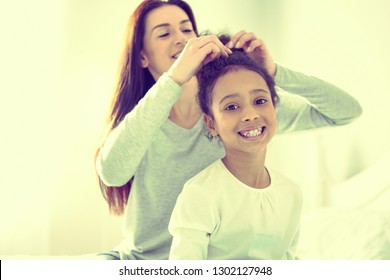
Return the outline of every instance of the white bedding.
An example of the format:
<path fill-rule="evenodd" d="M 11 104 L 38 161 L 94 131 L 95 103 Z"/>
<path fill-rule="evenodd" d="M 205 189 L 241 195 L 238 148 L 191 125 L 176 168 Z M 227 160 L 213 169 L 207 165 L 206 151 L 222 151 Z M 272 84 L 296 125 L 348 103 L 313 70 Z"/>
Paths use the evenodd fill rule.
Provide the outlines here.
<path fill-rule="evenodd" d="M 319 208 L 303 215 L 302 220 L 300 241 L 298 255 L 299 259 L 327 259 L 366 260 L 390 260 L 390 153 L 386 153 L 382 159 L 370 167 L 349 179 L 333 187 L 331 198 L 331 206 L 326 208 Z"/>
<path fill-rule="evenodd" d="M 72 255 L 62 255 L 54 256 L 44 255 L 40 256 L 22 255 L 9 255 L 1 256 L 0 254 L 0 260 L 104 260 L 104 258 L 92 253 L 93 254 Z"/>
<path fill-rule="evenodd" d="M 353 260 L 390 260 L 390 152 L 375 164 L 349 179 L 332 187 L 331 198 L 331 207 L 316 209 L 302 215 L 300 242 L 298 248 L 298 259 L 310 260 L 338 259 Z M 0 259 L 74 259 L 95 260 L 100 258 L 94 254 L 83 254 L 85 255 L 41 256 L 0 256 Z"/>

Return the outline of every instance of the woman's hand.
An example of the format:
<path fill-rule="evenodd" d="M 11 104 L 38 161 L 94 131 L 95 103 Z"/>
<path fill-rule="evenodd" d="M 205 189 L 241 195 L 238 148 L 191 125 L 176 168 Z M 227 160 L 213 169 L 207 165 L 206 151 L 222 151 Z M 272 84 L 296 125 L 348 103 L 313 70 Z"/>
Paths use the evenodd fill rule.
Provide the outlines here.
<path fill-rule="evenodd" d="M 230 49 L 222 44 L 222 42 L 214 35 L 208 35 L 189 39 L 186 45 L 181 53 L 177 59 L 168 71 L 168 75 L 176 82 L 180 85 L 184 84 L 192 78 L 196 73 L 201 66 L 221 56 L 227 56 L 232 53 Z"/>
<path fill-rule="evenodd" d="M 241 48 L 253 59 L 258 62 L 261 66 L 265 68 L 268 73 L 271 77 L 275 78 L 276 72 L 276 65 L 274 62 L 272 57 L 265 44 L 261 39 L 257 39 L 253 33 L 249 33 L 244 31 L 240 31 L 232 36 L 230 41 L 225 45 L 229 48 Z"/>

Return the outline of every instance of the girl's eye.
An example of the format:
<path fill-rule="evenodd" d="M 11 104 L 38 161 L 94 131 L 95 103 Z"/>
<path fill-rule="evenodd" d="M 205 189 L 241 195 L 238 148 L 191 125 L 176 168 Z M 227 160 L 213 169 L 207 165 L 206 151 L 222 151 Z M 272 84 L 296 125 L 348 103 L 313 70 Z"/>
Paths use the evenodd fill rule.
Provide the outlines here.
<path fill-rule="evenodd" d="M 182 32 L 187 33 L 191 33 L 194 31 L 191 29 L 185 29 L 183 30 L 182 31 Z"/>
<path fill-rule="evenodd" d="M 229 106 L 225 107 L 225 110 L 234 110 L 238 109 L 238 106 L 233 104 L 230 104 L 232 105 L 227 105 Z"/>
<path fill-rule="evenodd" d="M 264 104 L 268 101 L 265 99 L 260 98 L 260 99 L 255 100 L 255 104 L 258 105 Z"/>

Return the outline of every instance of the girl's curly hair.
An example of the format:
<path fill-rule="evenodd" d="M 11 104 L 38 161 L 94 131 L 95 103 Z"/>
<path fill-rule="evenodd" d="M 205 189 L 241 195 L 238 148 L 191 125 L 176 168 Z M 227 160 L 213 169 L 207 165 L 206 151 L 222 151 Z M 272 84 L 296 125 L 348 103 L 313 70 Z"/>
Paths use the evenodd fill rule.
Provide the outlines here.
<path fill-rule="evenodd" d="M 197 99 L 203 113 L 211 117 L 214 117 L 211 111 L 212 95 L 213 89 L 218 79 L 227 73 L 241 69 L 245 69 L 253 71 L 259 74 L 266 82 L 271 94 L 273 104 L 275 107 L 279 99 L 275 89 L 275 83 L 273 79 L 264 68 L 260 66 L 257 62 L 252 59 L 241 49 L 232 49 L 233 53 L 226 57 L 220 57 L 206 64 L 197 72 L 198 86 L 199 87 Z M 223 44 L 225 44 L 230 41 L 230 36 L 224 34 L 219 36 L 219 38 Z"/>

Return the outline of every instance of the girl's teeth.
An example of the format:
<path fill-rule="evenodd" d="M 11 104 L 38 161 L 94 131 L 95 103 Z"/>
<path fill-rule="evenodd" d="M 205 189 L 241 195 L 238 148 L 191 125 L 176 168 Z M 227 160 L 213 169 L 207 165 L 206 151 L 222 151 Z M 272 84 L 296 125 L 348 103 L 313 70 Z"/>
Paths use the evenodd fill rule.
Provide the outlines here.
<path fill-rule="evenodd" d="M 259 136 L 262 132 L 262 128 L 259 128 L 254 130 L 243 132 L 245 133 L 242 133 L 243 136 L 248 137 L 254 137 Z"/>

